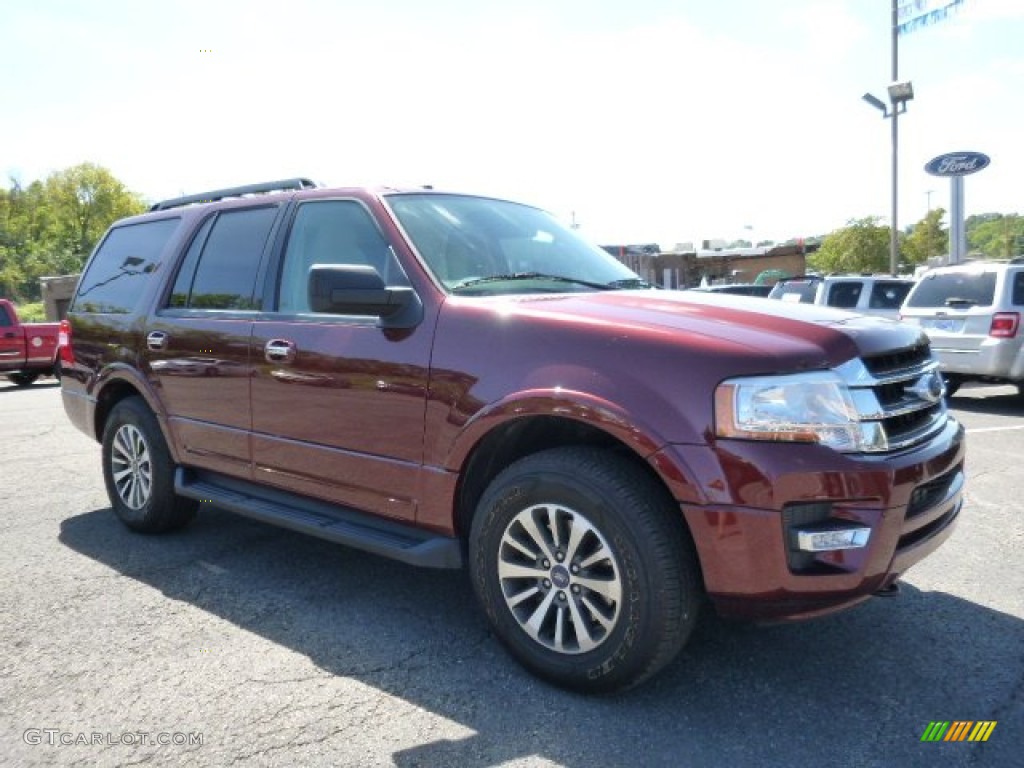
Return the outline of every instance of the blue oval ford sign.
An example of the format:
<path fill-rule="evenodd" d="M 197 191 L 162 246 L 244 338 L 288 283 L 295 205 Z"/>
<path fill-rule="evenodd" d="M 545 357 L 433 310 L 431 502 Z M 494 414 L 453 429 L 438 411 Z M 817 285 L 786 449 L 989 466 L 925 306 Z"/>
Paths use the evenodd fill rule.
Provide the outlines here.
<path fill-rule="evenodd" d="M 977 172 L 987 167 L 991 160 L 985 153 L 966 151 L 948 153 L 935 157 L 924 166 L 926 172 L 935 176 L 963 176 Z"/>

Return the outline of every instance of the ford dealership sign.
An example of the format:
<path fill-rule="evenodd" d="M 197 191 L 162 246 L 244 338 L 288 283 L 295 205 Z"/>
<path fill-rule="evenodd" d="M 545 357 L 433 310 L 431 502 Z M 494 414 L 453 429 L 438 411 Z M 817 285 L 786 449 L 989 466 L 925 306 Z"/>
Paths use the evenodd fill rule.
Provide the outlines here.
<path fill-rule="evenodd" d="M 989 165 L 991 159 L 986 155 L 979 152 L 966 151 L 948 153 L 935 157 L 924 166 L 925 171 L 931 175 L 947 177 L 964 176 L 980 171 Z"/>

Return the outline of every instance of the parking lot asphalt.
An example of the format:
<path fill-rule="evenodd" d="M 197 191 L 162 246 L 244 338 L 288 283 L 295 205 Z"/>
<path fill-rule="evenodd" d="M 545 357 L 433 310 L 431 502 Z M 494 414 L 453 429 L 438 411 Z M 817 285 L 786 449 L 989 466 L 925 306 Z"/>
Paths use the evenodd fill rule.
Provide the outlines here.
<path fill-rule="evenodd" d="M 965 388 L 950 403 L 968 430 L 968 501 L 953 539 L 906 575 L 899 598 L 877 598 L 844 613 L 810 622 L 769 626 L 727 624 L 707 615 L 681 657 L 652 683 L 621 696 L 588 698 L 553 689 L 526 674 L 503 652 L 476 609 L 465 574 L 417 569 L 206 508 L 188 530 L 158 538 L 129 533 L 114 517 L 104 493 L 97 445 L 71 427 L 62 411 L 58 386 L 42 383 L 22 390 L 0 382 L 0 765 L 123 765 L 544 766 L 1007 766 L 1023 764 L 1024 730 L 1024 402 L 1009 388 Z M 921 742 L 931 721 L 998 721 L 986 743 Z"/>

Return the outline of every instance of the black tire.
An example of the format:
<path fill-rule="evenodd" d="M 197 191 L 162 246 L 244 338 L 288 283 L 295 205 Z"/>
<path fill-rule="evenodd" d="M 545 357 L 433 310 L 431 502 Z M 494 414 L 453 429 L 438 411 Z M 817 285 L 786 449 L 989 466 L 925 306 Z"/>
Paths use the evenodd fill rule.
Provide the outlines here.
<path fill-rule="evenodd" d="M 8 379 L 18 387 L 26 387 L 30 386 L 39 378 L 39 374 L 34 372 L 18 372 L 14 373 L 8 374 Z"/>
<path fill-rule="evenodd" d="M 118 403 L 111 412 L 105 424 L 102 442 L 102 460 L 104 481 L 113 510 L 125 525 L 135 531 L 146 533 L 160 533 L 180 528 L 188 524 L 196 514 L 198 503 L 175 494 L 173 482 L 174 468 L 166 443 L 156 418 L 140 397 L 129 397 Z"/>
<path fill-rule="evenodd" d="M 945 386 L 945 397 L 953 397 L 963 384 L 962 380 L 957 377 L 948 375 L 943 377 Z"/>
<path fill-rule="evenodd" d="M 591 693 L 618 691 L 639 684 L 668 664 L 681 650 L 695 625 L 703 597 L 696 556 L 678 505 L 644 469 L 608 451 L 587 447 L 549 449 L 517 461 L 500 473 L 486 490 L 475 512 L 469 540 L 469 564 L 474 590 L 497 636 L 519 662 L 543 679 L 566 688 Z"/>

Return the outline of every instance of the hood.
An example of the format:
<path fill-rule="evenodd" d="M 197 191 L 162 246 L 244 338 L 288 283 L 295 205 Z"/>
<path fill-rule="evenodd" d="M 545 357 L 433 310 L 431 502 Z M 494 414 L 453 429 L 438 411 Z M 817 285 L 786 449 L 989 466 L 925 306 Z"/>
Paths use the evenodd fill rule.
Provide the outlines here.
<path fill-rule="evenodd" d="M 607 325 L 619 333 L 633 331 L 661 335 L 668 331 L 683 334 L 691 344 L 698 341 L 701 347 L 751 357 L 787 358 L 798 367 L 835 366 L 856 357 L 869 357 L 928 342 L 920 328 L 894 320 L 861 315 L 825 307 L 737 295 L 692 292 L 644 290 L 640 291 L 614 291 L 546 296 L 531 295 L 495 298 L 504 313 L 530 315 L 546 320 Z"/>

